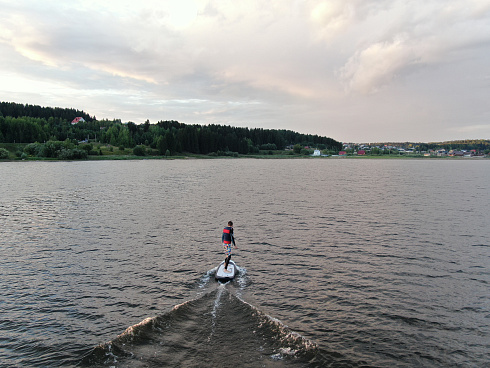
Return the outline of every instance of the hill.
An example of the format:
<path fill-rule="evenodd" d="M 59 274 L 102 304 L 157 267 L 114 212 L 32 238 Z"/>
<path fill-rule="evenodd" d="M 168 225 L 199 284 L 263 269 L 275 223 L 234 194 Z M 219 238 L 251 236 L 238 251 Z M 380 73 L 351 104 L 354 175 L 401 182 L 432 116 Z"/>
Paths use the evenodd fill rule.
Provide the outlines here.
<path fill-rule="evenodd" d="M 132 122 L 122 123 L 120 119 L 112 120 L 98 120 L 81 110 L 45 107 L 7 102 L 0 102 L 0 143 L 27 143 L 70 140 L 74 144 L 83 141 L 94 141 L 124 148 L 133 148 L 142 145 L 158 150 L 159 154 L 182 152 L 204 154 L 229 152 L 241 154 L 257 153 L 261 150 L 282 150 L 289 146 L 298 145 L 316 147 L 324 150 L 339 151 L 342 147 L 341 143 L 331 138 L 315 135 L 303 134 L 288 130 L 261 129 L 257 128 L 253 129 L 218 125 L 191 125 L 180 123 L 176 121 L 160 121 L 152 125 L 148 120 L 144 123 L 139 125 Z M 77 117 L 83 117 L 85 121 L 72 124 L 73 119 Z"/>

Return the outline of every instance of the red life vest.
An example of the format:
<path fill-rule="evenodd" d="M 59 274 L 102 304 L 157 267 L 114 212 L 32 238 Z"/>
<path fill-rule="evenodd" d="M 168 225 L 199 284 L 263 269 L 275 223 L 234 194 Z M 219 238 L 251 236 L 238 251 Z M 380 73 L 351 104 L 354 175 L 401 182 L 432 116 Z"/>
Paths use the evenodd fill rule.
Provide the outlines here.
<path fill-rule="evenodd" d="M 232 241 L 233 229 L 232 227 L 225 227 L 223 230 L 223 234 L 222 239 L 223 237 L 223 243 L 227 244 L 231 244 Z"/>

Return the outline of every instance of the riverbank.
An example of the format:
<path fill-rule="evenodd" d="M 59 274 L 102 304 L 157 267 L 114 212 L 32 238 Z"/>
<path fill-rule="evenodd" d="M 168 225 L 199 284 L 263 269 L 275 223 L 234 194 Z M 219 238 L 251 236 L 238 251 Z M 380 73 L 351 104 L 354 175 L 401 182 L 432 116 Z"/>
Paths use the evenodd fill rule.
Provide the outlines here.
<path fill-rule="evenodd" d="M 406 159 L 421 159 L 425 160 L 429 159 L 446 160 L 489 159 L 490 155 L 482 156 L 463 157 L 459 156 L 425 156 L 422 154 L 393 154 L 371 155 L 327 155 L 317 156 L 295 153 L 290 150 L 264 151 L 257 154 L 248 154 L 244 155 L 233 152 L 223 152 L 207 154 L 207 155 L 191 153 L 179 153 L 163 155 L 158 154 L 158 151 L 149 147 L 144 147 L 138 150 L 101 144 L 91 145 L 87 151 L 87 145 L 80 145 L 76 147 L 86 155 L 80 159 L 53 157 L 41 157 L 28 154 L 25 149 L 30 144 L 22 143 L 0 143 L 0 150 L 4 150 L 8 151 L 8 157 L 0 157 L 0 162 L 5 161 L 63 161 L 86 160 L 159 160 L 198 159 L 235 158 L 276 159 L 312 159 L 316 160 L 331 159 L 353 160 Z"/>
<path fill-rule="evenodd" d="M 140 160 L 201 160 L 224 159 L 243 159 L 276 160 L 329 160 L 418 160 L 461 160 L 465 161 L 482 160 L 489 160 L 490 156 L 482 157 L 439 157 L 433 156 L 429 157 L 419 156 L 365 156 L 360 157 L 352 156 L 339 156 L 317 157 L 298 155 L 240 155 L 236 157 L 224 156 L 219 156 L 199 155 L 193 154 L 187 155 L 186 154 L 171 156 L 147 156 L 125 155 L 95 156 L 88 156 L 87 158 L 78 160 L 71 159 L 65 160 L 57 158 L 33 157 L 23 158 L 11 157 L 7 159 L 0 159 L 0 162 L 31 161 L 117 161 Z"/>

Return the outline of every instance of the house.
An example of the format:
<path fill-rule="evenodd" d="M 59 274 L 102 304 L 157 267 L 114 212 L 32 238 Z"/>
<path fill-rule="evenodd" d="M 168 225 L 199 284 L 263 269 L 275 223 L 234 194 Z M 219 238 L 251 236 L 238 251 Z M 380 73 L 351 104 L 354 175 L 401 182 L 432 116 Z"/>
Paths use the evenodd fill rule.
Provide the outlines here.
<path fill-rule="evenodd" d="M 77 117 L 70 123 L 73 125 L 74 125 L 80 122 L 85 122 L 85 120 L 81 117 Z"/>
<path fill-rule="evenodd" d="M 455 157 L 453 156 L 462 157 L 463 157 L 465 153 L 464 151 L 450 151 L 449 154 L 449 156 Z"/>
<path fill-rule="evenodd" d="M 339 154 L 339 156 L 343 156 L 347 155 L 347 152 L 345 151 L 340 151 Z"/>
<path fill-rule="evenodd" d="M 366 151 L 364 150 L 360 150 L 356 153 L 359 155 L 366 155 Z"/>
<path fill-rule="evenodd" d="M 321 155 L 321 151 L 317 149 L 315 149 L 313 154 L 311 155 L 314 156 L 319 156 Z"/>

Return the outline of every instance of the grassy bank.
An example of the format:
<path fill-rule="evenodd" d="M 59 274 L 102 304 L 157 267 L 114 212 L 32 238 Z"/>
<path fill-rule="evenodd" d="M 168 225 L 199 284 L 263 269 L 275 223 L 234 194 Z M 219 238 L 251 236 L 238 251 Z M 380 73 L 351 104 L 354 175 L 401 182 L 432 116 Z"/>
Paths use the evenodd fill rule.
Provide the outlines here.
<path fill-rule="evenodd" d="M 139 146 L 138 155 L 135 154 L 135 150 L 127 148 L 117 147 L 105 144 L 91 143 L 89 147 L 85 144 L 79 144 L 76 148 L 87 149 L 88 155 L 86 160 L 108 160 L 167 159 L 202 159 L 225 158 L 244 158 L 267 159 L 312 159 L 316 160 L 331 159 L 353 160 L 406 159 L 435 159 L 440 160 L 453 159 L 467 159 L 463 157 L 444 157 L 432 156 L 426 157 L 421 154 L 399 155 L 395 154 L 387 155 L 364 155 L 328 156 L 315 157 L 308 155 L 292 153 L 294 151 L 262 151 L 257 154 L 240 155 L 233 152 L 222 152 L 219 154 L 214 153 L 207 155 L 188 153 L 179 153 L 172 155 L 160 155 L 157 150 L 151 148 L 146 146 Z M 9 158 L 2 161 L 23 160 L 35 161 L 60 160 L 57 158 L 53 158 L 39 157 L 26 155 L 24 150 L 28 143 L 0 143 L 0 149 L 6 149 L 9 153 Z M 490 157 L 485 157 L 485 159 L 489 159 Z"/>

